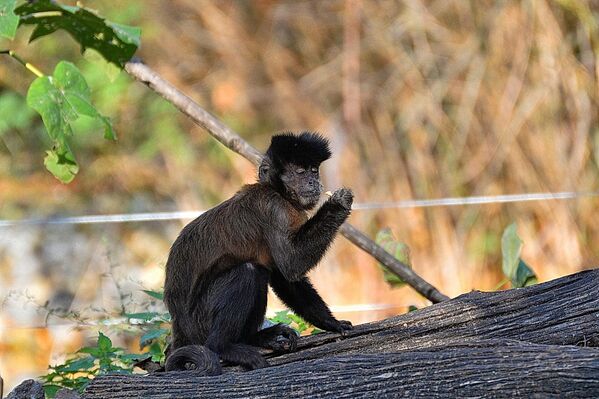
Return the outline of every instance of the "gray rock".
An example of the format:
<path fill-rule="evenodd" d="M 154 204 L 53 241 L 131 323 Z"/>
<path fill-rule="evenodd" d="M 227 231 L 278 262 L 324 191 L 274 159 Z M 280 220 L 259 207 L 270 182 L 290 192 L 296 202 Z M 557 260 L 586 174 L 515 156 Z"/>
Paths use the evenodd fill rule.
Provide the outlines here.
<path fill-rule="evenodd" d="M 23 382 L 14 389 L 5 399 L 44 399 L 45 396 L 42 384 L 32 379 L 28 379 Z"/>

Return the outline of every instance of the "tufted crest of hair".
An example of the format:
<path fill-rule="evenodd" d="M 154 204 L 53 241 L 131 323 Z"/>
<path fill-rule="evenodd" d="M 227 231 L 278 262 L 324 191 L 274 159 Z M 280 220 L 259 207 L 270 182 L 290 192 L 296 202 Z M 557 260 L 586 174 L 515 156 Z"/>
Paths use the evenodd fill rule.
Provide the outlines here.
<path fill-rule="evenodd" d="M 330 158 L 331 154 L 328 140 L 317 133 L 309 132 L 303 132 L 298 135 L 291 133 L 283 133 L 272 137 L 271 144 L 266 153 L 267 157 L 269 157 L 277 168 L 281 168 L 283 165 L 291 163 L 301 166 L 312 166 L 317 165 Z"/>

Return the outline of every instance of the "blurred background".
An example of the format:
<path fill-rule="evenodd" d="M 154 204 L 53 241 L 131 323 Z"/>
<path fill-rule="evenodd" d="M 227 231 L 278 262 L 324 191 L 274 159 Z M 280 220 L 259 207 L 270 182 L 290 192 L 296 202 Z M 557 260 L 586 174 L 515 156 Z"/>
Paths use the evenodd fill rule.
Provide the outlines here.
<path fill-rule="evenodd" d="M 598 1 L 567 0 L 493 1 L 475 0 L 401 1 L 294 1 L 98 0 L 81 2 L 111 20 L 142 27 L 142 47 L 137 53 L 148 65 L 225 122 L 258 149 L 265 150 L 273 132 L 315 130 L 330 138 L 335 156 L 322 166 L 326 190 L 349 185 L 360 203 L 470 196 L 564 191 L 597 192 L 599 188 L 598 78 L 599 70 Z M 13 43 L 0 38 L 0 48 L 10 48 L 48 74 L 62 58 L 79 65 L 89 83 L 97 109 L 112 118 L 119 140 L 115 143 L 102 140 L 102 127 L 82 119 L 71 142 L 82 171 L 70 185 L 62 185 L 43 166 L 43 156 L 50 144 L 39 116 L 25 105 L 24 97 L 34 76 L 11 58 L 0 58 L 0 221 L 27 218 L 208 209 L 233 194 L 243 184 L 255 181 L 256 169 L 247 161 L 224 147 L 149 89 L 107 66 L 89 52 L 82 58 L 77 44 L 64 31 L 27 45 L 30 30 L 22 28 Z M 137 339 L 99 320 L 148 307 L 142 289 L 161 290 L 168 248 L 187 220 L 94 225 L 47 225 L 0 227 L 0 373 L 6 381 L 5 392 L 25 378 L 38 376 L 103 330 L 118 344 L 136 349 Z M 473 290 L 494 290 L 502 280 L 500 238 L 505 227 L 515 221 L 524 244 L 522 257 L 543 281 L 599 265 L 599 197 L 584 197 L 572 200 L 404 209 L 355 210 L 349 221 L 372 237 L 385 226 L 410 247 L 413 269 L 447 295 L 454 296 Z M 423 307 L 430 303 L 408 287 L 390 289 L 373 259 L 340 237 L 311 278 L 338 317 L 360 323 L 406 312 L 409 306 Z M 284 307 L 275 300 L 268 303 L 270 312 Z"/>

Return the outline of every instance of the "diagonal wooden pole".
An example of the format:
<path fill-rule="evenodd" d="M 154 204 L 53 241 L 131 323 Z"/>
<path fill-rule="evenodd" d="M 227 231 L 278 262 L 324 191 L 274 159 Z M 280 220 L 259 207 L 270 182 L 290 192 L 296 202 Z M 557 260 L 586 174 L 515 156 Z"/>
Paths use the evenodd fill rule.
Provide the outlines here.
<path fill-rule="evenodd" d="M 248 143 L 235 132 L 171 84 L 142 62 L 138 60 L 132 60 L 125 65 L 125 70 L 133 77 L 153 90 L 206 130 L 211 135 L 225 146 L 246 158 L 254 164 L 259 165 L 263 155 Z M 351 242 L 366 252 L 370 254 L 390 270 L 398 275 L 409 285 L 422 295 L 435 304 L 450 299 L 440 292 L 433 286 L 418 275 L 409 267 L 395 258 L 372 240 L 350 224 L 345 222 L 340 229 L 340 233 Z"/>

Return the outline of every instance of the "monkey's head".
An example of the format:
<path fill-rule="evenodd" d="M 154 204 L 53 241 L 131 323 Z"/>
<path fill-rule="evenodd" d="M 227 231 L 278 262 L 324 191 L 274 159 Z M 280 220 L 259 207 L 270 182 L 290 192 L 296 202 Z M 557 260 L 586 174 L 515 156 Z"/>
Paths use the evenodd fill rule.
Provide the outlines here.
<path fill-rule="evenodd" d="M 331 156 L 328 140 L 316 133 L 304 132 L 298 135 L 287 133 L 272 136 L 271 144 L 264 157 L 259 168 L 259 181 L 263 184 L 269 184 L 294 205 L 302 209 L 308 210 L 317 205 L 322 189 L 319 174 L 319 165 Z"/>

